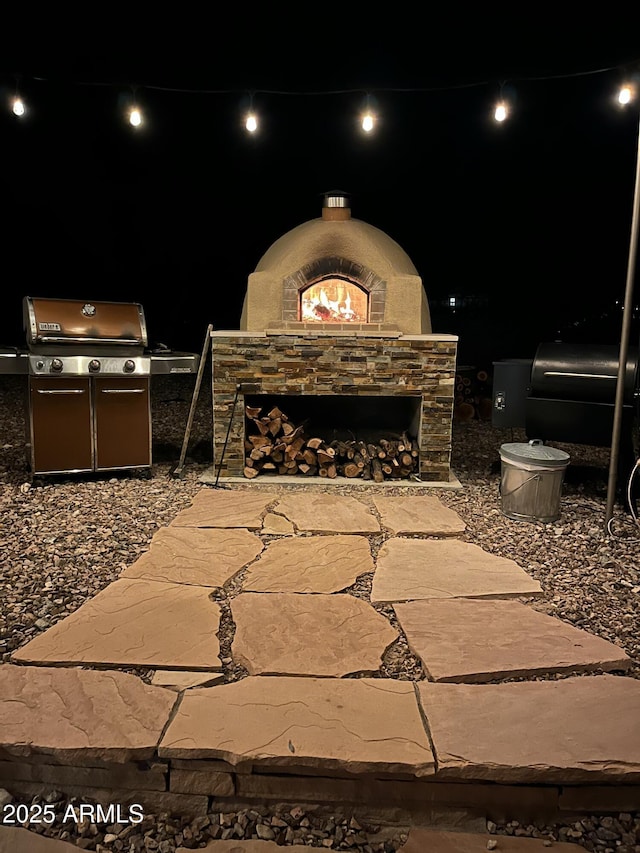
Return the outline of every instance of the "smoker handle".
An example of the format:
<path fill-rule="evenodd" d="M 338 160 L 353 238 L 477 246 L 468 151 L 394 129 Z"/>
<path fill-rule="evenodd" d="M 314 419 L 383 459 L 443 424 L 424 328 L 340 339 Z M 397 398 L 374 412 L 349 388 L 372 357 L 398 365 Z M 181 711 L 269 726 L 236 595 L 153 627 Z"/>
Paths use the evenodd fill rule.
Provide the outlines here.
<path fill-rule="evenodd" d="M 101 393 L 108 394 L 141 394 L 145 393 L 145 389 L 136 388 L 134 389 L 101 389 Z"/>
<path fill-rule="evenodd" d="M 37 394 L 50 395 L 67 395 L 82 394 L 86 393 L 85 389 L 61 389 L 49 390 L 37 389 Z"/>
<path fill-rule="evenodd" d="M 555 376 L 559 377 L 561 376 L 573 378 L 603 379 L 615 380 L 617 376 L 605 374 L 581 373 L 576 372 L 554 371 L 544 371 L 544 376 Z"/>

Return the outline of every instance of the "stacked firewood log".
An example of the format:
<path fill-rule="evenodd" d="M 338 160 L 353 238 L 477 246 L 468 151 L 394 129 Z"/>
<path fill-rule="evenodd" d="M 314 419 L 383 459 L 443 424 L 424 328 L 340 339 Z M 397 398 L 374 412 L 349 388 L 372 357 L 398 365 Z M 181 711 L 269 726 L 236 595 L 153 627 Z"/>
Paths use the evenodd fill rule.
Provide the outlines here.
<path fill-rule="evenodd" d="M 358 477 L 378 483 L 388 479 L 405 479 L 419 472 L 419 448 L 417 442 L 405 433 L 380 437 L 373 441 L 360 438 L 345 440 L 327 440 L 315 435 L 307 436 L 304 423 L 296 425 L 276 406 L 264 413 L 262 408 L 245 406 L 245 414 L 247 421 L 244 476 L 251 479 L 262 473 L 286 475 L 317 476 L 332 479 L 339 476 L 350 478 Z"/>

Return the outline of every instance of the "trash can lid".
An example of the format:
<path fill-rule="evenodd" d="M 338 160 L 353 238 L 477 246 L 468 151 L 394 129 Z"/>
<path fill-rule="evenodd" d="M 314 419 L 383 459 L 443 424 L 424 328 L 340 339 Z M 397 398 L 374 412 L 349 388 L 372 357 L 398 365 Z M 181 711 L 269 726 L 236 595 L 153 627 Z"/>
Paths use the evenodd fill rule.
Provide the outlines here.
<path fill-rule="evenodd" d="M 556 448 L 545 445 L 541 440 L 532 440 L 527 443 L 512 443 L 500 445 L 500 454 L 502 458 L 510 461 L 519 462 L 538 463 L 547 467 L 560 467 L 566 465 L 569 460 L 569 454 Z"/>

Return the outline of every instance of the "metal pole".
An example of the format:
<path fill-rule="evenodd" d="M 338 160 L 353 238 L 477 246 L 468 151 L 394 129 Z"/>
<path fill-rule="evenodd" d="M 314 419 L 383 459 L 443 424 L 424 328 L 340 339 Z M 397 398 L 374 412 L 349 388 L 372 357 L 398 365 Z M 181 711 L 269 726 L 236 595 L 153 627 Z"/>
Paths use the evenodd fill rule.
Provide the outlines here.
<path fill-rule="evenodd" d="M 195 412 L 199 396 L 202 378 L 209 347 L 211 346 L 211 333 L 213 329 L 213 325 L 209 324 L 206 332 L 200 360 L 189 413 L 182 446 L 181 452 L 178 463 L 173 472 L 173 476 L 180 476 L 183 472 L 185 460 Z"/>
<path fill-rule="evenodd" d="M 614 413 L 607 495 L 606 521 L 604 526 L 609 533 L 609 523 L 612 519 L 615 502 L 615 492 L 616 486 L 625 378 L 628 348 L 633 308 L 633 295 L 638 236 L 638 223 L 640 216 L 640 119 L 639 117 L 636 170 L 631 231 L 622 325 Z"/>

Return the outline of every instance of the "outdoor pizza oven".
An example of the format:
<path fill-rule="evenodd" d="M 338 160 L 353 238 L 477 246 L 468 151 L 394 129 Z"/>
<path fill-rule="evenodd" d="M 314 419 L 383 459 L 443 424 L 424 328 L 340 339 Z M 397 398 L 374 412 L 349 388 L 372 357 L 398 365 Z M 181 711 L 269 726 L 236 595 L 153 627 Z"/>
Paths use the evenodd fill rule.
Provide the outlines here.
<path fill-rule="evenodd" d="M 323 466 L 317 461 L 347 448 L 352 464 L 337 467 L 337 472 L 369 474 L 373 457 L 400 449 L 406 455 L 387 459 L 390 476 L 449 483 L 457 336 L 432 333 L 428 301 L 421 277 L 410 258 L 395 240 L 374 226 L 352 217 L 347 193 L 332 192 L 325 194 L 321 215 L 294 228 L 272 243 L 250 275 L 238 331 L 212 331 L 213 409 L 213 453 L 216 478 L 255 477 L 257 473 L 336 476 L 336 466 Z"/>

